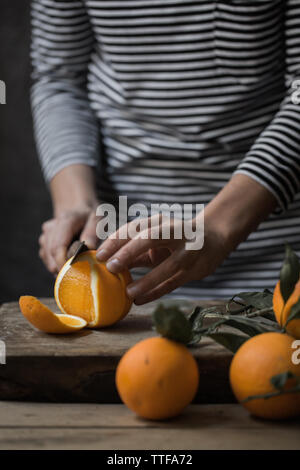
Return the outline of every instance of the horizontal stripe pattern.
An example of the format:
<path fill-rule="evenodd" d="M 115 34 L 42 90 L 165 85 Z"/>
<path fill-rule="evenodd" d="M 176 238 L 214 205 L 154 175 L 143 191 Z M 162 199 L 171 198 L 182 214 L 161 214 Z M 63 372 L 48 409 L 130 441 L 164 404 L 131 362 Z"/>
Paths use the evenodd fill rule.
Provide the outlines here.
<path fill-rule="evenodd" d="M 272 287 L 278 275 L 284 242 L 288 241 L 299 251 L 300 184 L 300 106 L 292 101 L 294 80 L 300 79 L 300 0 L 221 0 L 215 1 L 193 0 L 32 0 L 32 57 L 33 69 L 32 104 L 36 141 L 45 178 L 48 182 L 60 169 L 77 162 L 98 167 L 99 196 L 109 202 L 115 202 L 118 195 L 128 195 L 129 202 L 158 203 L 208 203 L 230 178 L 233 173 L 243 173 L 253 178 L 274 194 L 278 201 L 278 210 L 241 244 L 211 277 L 178 292 L 203 297 L 220 297 L 233 294 L 237 289 Z"/>

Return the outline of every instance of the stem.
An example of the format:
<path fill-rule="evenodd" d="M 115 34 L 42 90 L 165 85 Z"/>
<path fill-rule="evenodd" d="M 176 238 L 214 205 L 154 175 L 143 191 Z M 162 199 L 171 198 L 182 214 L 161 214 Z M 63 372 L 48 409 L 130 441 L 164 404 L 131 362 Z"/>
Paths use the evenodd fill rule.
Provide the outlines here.
<path fill-rule="evenodd" d="M 226 304 L 226 312 L 229 313 L 240 313 L 248 309 L 250 307 L 246 305 L 239 301 L 235 300 L 235 296 L 233 296 Z M 241 305 L 242 307 L 240 309 L 233 311 L 230 310 L 230 304 L 233 302 L 238 305 Z"/>
<path fill-rule="evenodd" d="M 248 314 L 247 315 L 248 318 L 252 318 L 258 316 L 262 316 L 268 313 L 272 313 L 273 312 L 273 308 L 269 307 L 259 310 L 257 310 Z"/>
<path fill-rule="evenodd" d="M 271 392 L 267 394 L 257 395 L 250 396 L 245 399 L 241 401 L 241 403 L 245 403 L 252 400 L 259 399 L 267 399 L 278 396 L 286 394 L 289 394 L 300 393 L 299 387 L 297 386 L 287 390 L 280 390 L 275 392 Z"/>

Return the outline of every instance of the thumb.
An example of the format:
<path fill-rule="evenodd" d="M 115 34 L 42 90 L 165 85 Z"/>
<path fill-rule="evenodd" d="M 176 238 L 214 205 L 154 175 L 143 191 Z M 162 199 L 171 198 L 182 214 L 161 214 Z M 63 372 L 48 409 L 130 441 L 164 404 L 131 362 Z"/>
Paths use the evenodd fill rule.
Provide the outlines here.
<path fill-rule="evenodd" d="M 92 213 L 89 217 L 81 233 L 80 237 L 80 241 L 84 241 L 85 243 L 89 249 L 97 249 L 100 243 L 96 233 L 96 228 L 98 221 L 99 217 Z"/>

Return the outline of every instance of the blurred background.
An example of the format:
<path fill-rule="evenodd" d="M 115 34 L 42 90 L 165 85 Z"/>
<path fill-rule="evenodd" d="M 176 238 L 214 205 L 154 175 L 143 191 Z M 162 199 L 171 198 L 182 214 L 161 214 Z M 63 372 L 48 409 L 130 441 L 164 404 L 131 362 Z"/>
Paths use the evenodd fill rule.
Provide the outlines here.
<path fill-rule="evenodd" d="M 40 296 L 53 296 L 54 277 L 47 272 L 38 256 L 38 239 L 42 222 L 51 216 L 51 205 L 48 190 L 43 180 L 34 144 L 29 97 L 30 87 L 30 61 L 29 57 L 30 39 L 30 0 L 0 0 L 0 79 L 6 82 L 6 105 L 0 105 L 0 193 L 1 215 L 0 246 L 0 303 L 13 300 L 17 300 L 20 295 L 27 294 Z"/>

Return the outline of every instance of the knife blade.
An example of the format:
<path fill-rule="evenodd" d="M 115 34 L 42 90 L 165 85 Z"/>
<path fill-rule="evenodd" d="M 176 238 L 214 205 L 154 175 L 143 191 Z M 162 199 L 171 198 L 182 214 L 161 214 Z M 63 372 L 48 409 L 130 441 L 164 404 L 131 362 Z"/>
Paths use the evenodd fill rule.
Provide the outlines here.
<path fill-rule="evenodd" d="M 68 250 L 67 255 L 68 259 L 72 257 L 74 257 L 73 258 L 70 264 L 72 265 L 76 260 L 79 255 L 80 254 L 84 252 L 89 250 L 90 249 L 86 246 L 84 241 L 81 242 L 80 240 L 75 240 L 70 246 Z"/>

